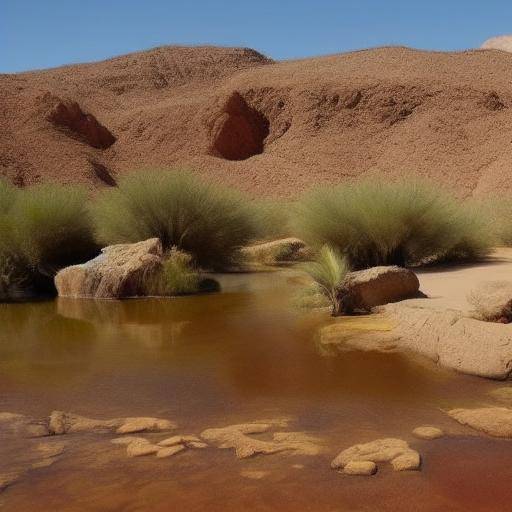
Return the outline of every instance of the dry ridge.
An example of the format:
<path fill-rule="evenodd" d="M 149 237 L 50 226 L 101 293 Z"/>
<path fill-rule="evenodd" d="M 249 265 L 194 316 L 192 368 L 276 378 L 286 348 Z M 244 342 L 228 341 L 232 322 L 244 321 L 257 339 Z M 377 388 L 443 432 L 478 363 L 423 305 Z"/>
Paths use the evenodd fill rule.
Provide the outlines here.
<path fill-rule="evenodd" d="M 512 54 L 494 50 L 478 50 L 459 53 L 422 52 L 405 48 L 382 48 L 288 62 L 274 62 L 252 49 L 204 47 L 163 47 L 95 63 L 0 76 L 0 173 L 20 186 L 37 182 L 85 183 L 91 189 L 115 184 L 119 176 L 134 168 L 179 166 L 196 169 L 210 178 L 237 187 L 255 195 L 293 196 L 311 185 L 362 177 L 382 176 L 386 179 L 402 179 L 418 175 L 455 189 L 461 196 L 479 196 L 512 190 Z"/>

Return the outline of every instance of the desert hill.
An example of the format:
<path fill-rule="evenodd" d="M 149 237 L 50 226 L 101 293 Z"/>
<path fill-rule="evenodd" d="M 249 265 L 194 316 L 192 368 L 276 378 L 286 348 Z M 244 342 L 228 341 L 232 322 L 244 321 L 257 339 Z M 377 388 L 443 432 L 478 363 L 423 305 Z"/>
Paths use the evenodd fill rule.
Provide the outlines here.
<path fill-rule="evenodd" d="M 0 76 L 0 173 L 19 185 L 50 181 L 85 184 L 91 189 L 114 184 L 119 176 L 134 168 L 181 166 L 257 195 L 292 196 L 313 184 L 335 182 L 360 176 L 396 179 L 422 175 L 465 196 L 512 192 L 512 54 L 493 50 L 479 50 L 456 53 L 423 52 L 404 48 L 381 48 L 323 57 L 277 63 L 253 50 L 209 47 L 164 47 L 94 63 Z"/>

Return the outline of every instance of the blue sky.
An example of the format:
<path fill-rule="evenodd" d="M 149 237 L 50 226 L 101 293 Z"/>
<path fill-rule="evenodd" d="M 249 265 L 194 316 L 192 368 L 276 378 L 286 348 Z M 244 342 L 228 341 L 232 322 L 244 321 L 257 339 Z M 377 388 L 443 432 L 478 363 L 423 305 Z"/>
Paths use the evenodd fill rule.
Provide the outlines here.
<path fill-rule="evenodd" d="M 0 72 L 11 72 L 98 60 L 125 53 L 167 44 L 195 45 L 202 44 L 252 47 L 276 59 L 303 57 L 385 45 L 405 45 L 423 49 L 456 50 L 479 46 L 489 36 L 512 33 L 512 0 L 433 0 L 427 1 L 403 0 L 257 0 L 249 2 L 242 0 L 201 1 L 197 0 L 168 1 L 160 0 L 0 0 Z"/>

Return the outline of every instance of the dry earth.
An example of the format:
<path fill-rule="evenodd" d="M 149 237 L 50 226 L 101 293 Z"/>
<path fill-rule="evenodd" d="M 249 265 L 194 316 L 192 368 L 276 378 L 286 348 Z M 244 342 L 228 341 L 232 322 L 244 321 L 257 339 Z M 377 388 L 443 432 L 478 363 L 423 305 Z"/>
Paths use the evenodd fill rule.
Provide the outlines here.
<path fill-rule="evenodd" d="M 99 62 L 17 74 L 0 75 L 0 173 L 19 185 L 42 182 L 84 183 L 91 189 L 115 184 L 121 174 L 135 168 L 180 166 L 193 168 L 210 178 L 242 189 L 254 195 L 293 196 L 313 184 L 376 176 L 398 180 L 417 175 L 453 188 L 462 196 L 511 191 L 512 91 L 512 54 L 498 50 L 478 50 L 455 53 L 426 52 L 403 48 L 382 48 L 289 62 L 275 62 L 251 49 L 203 47 L 163 47 Z"/>

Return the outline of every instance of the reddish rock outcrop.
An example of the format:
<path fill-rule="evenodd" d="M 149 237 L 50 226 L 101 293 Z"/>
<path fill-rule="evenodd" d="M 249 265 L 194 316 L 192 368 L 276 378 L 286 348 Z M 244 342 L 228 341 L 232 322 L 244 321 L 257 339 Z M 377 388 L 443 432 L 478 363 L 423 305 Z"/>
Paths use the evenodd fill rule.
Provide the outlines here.
<path fill-rule="evenodd" d="M 55 126 L 69 130 L 72 134 L 85 142 L 92 147 L 100 149 L 105 149 L 111 146 L 116 140 L 109 130 L 98 121 L 94 115 L 83 112 L 79 104 L 74 101 L 59 101 L 47 115 L 47 119 Z"/>

